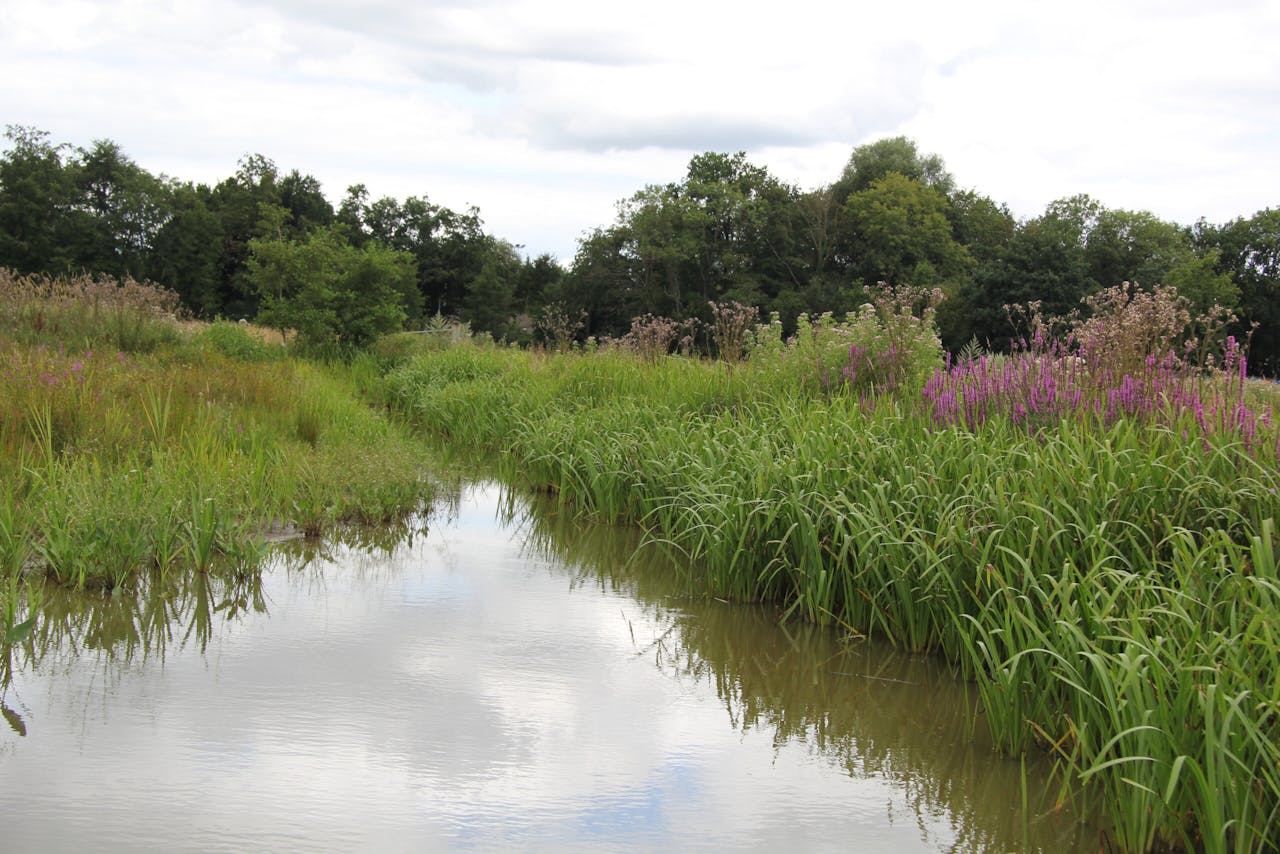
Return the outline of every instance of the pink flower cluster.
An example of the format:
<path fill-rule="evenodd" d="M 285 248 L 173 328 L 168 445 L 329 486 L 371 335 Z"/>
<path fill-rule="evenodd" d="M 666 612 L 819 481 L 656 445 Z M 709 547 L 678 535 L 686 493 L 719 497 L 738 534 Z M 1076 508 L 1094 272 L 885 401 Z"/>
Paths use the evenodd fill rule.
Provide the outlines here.
<path fill-rule="evenodd" d="M 1246 358 L 1236 339 L 1229 337 L 1224 345 L 1220 369 L 1196 370 L 1170 351 L 1163 357 L 1148 356 L 1141 373 L 1119 373 L 1090 366 L 1090 360 L 1058 346 L 1040 347 L 1004 357 L 984 357 L 952 364 L 951 359 L 924 384 L 923 400 L 936 423 L 973 428 L 999 415 L 1032 429 L 1043 429 L 1066 419 L 1089 419 L 1107 425 L 1124 418 L 1176 427 L 1190 414 L 1203 438 L 1218 434 L 1236 435 L 1252 448 L 1259 439 L 1258 431 L 1271 425 L 1269 410 L 1256 411 L 1244 403 Z"/>

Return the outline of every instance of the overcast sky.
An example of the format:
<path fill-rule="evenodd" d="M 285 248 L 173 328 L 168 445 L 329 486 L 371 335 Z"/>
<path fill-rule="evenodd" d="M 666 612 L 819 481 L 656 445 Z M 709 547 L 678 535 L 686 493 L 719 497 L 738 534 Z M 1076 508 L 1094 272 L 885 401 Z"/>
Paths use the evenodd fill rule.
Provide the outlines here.
<path fill-rule="evenodd" d="M 854 146 L 903 133 L 943 157 L 958 182 L 1008 204 L 1018 217 L 1036 216 L 1051 199 L 1087 192 L 1109 207 L 1148 210 L 1176 222 L 1222 221 L 1280 203 L 1280 0 L 1125 0 L 836 3 L 670 0 L 628 3 L 569 0 L 276 0 L 207 2 L 0 0 L 0 123 L 35 126 L 74 146 L 111 138 L 142 167 L 180 179 L 214 183 L 232 174 L 244 153 L 262 152 L 281 168 L 315 175 L 335 205 L 351 183 L 366 183 L 373 197 L 421 195 L 458 210 L 477 205 L 488 230 L 535 253 L 549 252 L 568 262 L 583 231 L 613 221 L 616 202 L 650 183 L 677 181 L 697 152 L 742 150 L 780 179 L 809 189 L 836 179 Z"/>

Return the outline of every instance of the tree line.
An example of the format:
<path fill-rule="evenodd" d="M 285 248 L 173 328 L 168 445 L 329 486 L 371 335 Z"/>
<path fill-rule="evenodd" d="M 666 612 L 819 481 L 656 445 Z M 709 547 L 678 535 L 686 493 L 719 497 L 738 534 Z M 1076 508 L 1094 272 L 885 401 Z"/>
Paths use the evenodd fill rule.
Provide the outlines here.
<path fill-rule="evenodd" d="M 475 331 L 523 344 L 537 339 L 539 316 L 583 318 L 578 335 L 621 336 L 641 315 L 708 319 L 710 302 L 734 300 L 792 322 L 799 314 L 848 311 L 866 301 L 864 286 L 880 282 L 938 287 L 948 296 L 937 316 L 945 345 L 956 351 L 970 341 L 1000 350 L 1015 332 L 1004 306 L 1039 300 L 1045 313 L 1062 314 L 1078 307 L 1082 298 L 1121 281 L 1173 285 L 1200 311 L 1219 305 L 1238 314 L 1240 335 L 1253 330 L 1251 361 L 1256 372 L 1280 374 L 1280 207 L 1221 223 L 1176 224 L 1144 211 L 1112 209 L 1084 194 L 1051 202 L 1040 216 L 1018 221 L 1005 205 L 973 189 L 960 188 L 938 155 L 920 152 L 913 140 L 897 136 L 854 148 L 845 168 L 829 185 L 806 190 L 781 181 L 740 153 L 698 153 L 679 182 L 646 186 L 619 203 L 615 221 L 586 232 L 567 267 L 548 255 L 524 258 L 516 245 L 486 233 L 478 210 L 455 211 L 419 196 L 371 199 L 362 184 L 350 187 L 335 210 L 313 176 L 283 171 L 261 154 L 242 158 L 235 173 L 212 187 L 150 174 L 108 140 L 84 149 L 53 143 L 43 131 L 11 126 L 0 162 L 0 264 L 24 273 L 91 272 L 156 281 L 176 291 L 196 316 L 250 317 L 294 330 L 311 341 L 359 345 L 382 333 L 416 325 L 435 314 L 467 321 Z"/>

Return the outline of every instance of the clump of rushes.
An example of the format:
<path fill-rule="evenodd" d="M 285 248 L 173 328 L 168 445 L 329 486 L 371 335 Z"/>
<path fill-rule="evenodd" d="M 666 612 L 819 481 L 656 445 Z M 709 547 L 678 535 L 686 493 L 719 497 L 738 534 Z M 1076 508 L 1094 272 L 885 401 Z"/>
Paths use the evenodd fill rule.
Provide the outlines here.
<path fill-rule="evenodd" d="M 1080 371 L 1081 406 L 1037 408 L 1034 421 L 1017 414 L 1048 394 L 1042 374 L 1014 374 L 980 418 L 942 418 L 923 383 L 943 361 L 932 328 L 920 308 L 899 326 L 876 307 L 847 321 L 838 344 L 834 321 L 816 323 L 822 333 L 787 343 L 762 330 L 745 366 L 677 358 L 646 361 L 626 351 L 548 356 L 475 348 L 418 357 L 386 378 L 401 406 L 421 423 L 463 442 L 501 449 L 511 474 L 554 489 L 560 502 L 603 518 L 632 521 L 688 557 L 689 568 L 714 595 L 777 602 L 780 612 L 944 656 L 979 687 L 987 727 L 1008 752 L 1045 751 L 1056 759 L 1065 792 L 1097 803 L 1110 822 L 1108 846 L 1117 850 L 1253 851 L 1280 848 L 1280 587 L 1275 556 L 1280 494 L 1276 428 L 1269 408 L 1224 418 L 1206 402 L 1239 386 L 1238 344 L 1225 342 L 1217 359 L 1181 373 L 1204 402 L 1206 430 L 1198 414 L 1167 389 L 1149 411 L 1129 404 L 1122 383 L 1110 415 L 1080 414 L 1111 403 L 1111 389 L 1086 362 L 1063 359 L 1062 371 Z M 830 379 L 833 365 L 848 366 L 848 346 L 866 340 L 871 356 L 846 383 Z M 1003 368 L 993 359 L 978 386 Z"/>
<path fill-rule="evenodd" d="M 386 519 L 416 509 L 425 495 L 421 448 L 405 428 L 359 400 L 352 371 L 342 365 L 320 366 L 287 357 L 233 324 L 184 332 L 167 309 L 173 298 L 150 286 L 99 279 L 22 279 L 0 270 L 0 570 L 7 578 L 37 571 L 69 586 L 117 589 L 152 571 L 170 573 L 184 567 L 243 575 L 262 556 L 261 533 L 268 526 L 291 523 L 317 534 L 333 523 Z M 326 508 L 322 517 L 297 515 L 303 505 Z M 120 335 L 161 323 L 164 333 Z M 80 323 L 96 311 L 104 324 Z M 118 345 L 151 342 L 139 350 Z"/>

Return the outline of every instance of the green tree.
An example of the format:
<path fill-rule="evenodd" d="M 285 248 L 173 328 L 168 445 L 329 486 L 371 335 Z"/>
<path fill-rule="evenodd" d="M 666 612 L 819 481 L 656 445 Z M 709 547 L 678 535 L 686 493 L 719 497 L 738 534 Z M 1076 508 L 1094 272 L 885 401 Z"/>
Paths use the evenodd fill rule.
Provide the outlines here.
<path fill-rule="evenodd" d="M 68 215 L 74 201 L 74 185 L 63 161 L 64 146 L 50 143 L 48 134 L 33 128 L 8 125 L 5 135 L 10 147 L 0 158 L 0 264 L 24 273 L 41 272 L 64 272 L 71 268 L 72 260 L 67 253 Z"/>
<path fill-rule="evenodd" d="M 1054 232 L 1060 240 L 1075 244 L 1082 248 L 1086 246 L 1093 231 L 1105 209 L 1101 204 L 1085 193 L 1050 202 L 1041 218 L 1044 223 L 1051 224 Z"/>
<path fill-rule="evenodd" d="M 771 177 L 766 170 L 748 162 L 744 153 L 730 154 L 710 152 L 694 156 L 681 183 L 648 186 L 620 204 L 617 222 L 610 230 L 594 234 L 587 254 L 596 270 L 602 268 L 601 250 L 611 244 L 621 256 L 609 262 L 610 276 L 625 275 L 629 280 L 624 293 L 636 313 L 653 313 L 681 318 L 694 314 L 705 314 L 709 300 L 734 299 L 758 307 L 766 306 L 782 289 L 797 289 L 805 285 L 805 252 L 799 236 L 804 227 L 795 205 L 797 191 Z M 578 286 L 594 277 L 578 278 Z"/>
<path fill-rule="evenodd" d="M 947 198 L 935 188 L 896 172 L 891 172 L 850 196 L 843 207 L 851 230 L 850 269 L 867 284 L 882 280 L 894 284 L 913 284 L 928 285 L 957 278 L 965 274 L 971 262 L 968 251 L 955 241 L 947 214 Z"/>
<path fill-rule="evenodd" d="M 532 316 L 548 303 L 559 298 L 558 286 L 564 277 L 565 271 L 551 254 L 544 253 L 522 262 L 515 289 L 515 298 L 517 310 L 524 314 Z"/>
<path fill-rule="evenodd" d="M 408 197 L 402 204 L 389 196 L 360 207 L 359 218 L 369 239 L 379 241 L 396 250 L 410 253 L 417 262 L 418 287 L 426 313 L 461 315 L 467 308 L 467 296 L 470 285 L 479 274 L 490 247 L 490 238 L 484 234 L 478 210 L 472 208 L 462 214 L 430 202 L 426 197 Z M 344 220 L 350 222 L 363 191 L 352 198 L 349 191 L 350 204 L 344 201 Z M 362 186 L 352 190 L 362 191 Z"/>
<path fill-rule="evenodd" d="M 353 246 L 361 247 L 369 238 L 369 233 L 364 223 L 364 212 L 367 206 L 368 194 L 367 188 L 362 183 L 348 187 L 346 195 L 340 205 L 335 217 L 335 222 L 342 227 L 348 240 Z"/>
<path fill-rule="evenodd" d="M 221 266 L 223 238 L 222 226 L 218 217 L 209 207 L 212 193 L 207 186 L 174 185 L 172 189 L 172 215 L 158 230 L 153 241 L 149 264 L 148 276 L 178 293 L 186 306 L 201 317 L 212 318 L 223 312 Z"/>
<path fill-rule="evenodd" d="M 1078 307 L 1082 298 L 1097 289 L 1097 284 L 1090 277 L 1079 233 L 1072 222 L 1049 214 L 1020 225 L 1005 249 L 998 257 L 979 266 L 970 281 L 961 290 L 961 297 L 971 312 L 971 326 L 968 331 L 986 345 L 998 348 L 1005 347 L 1018 331 L 1009 322 L 1006 306 L 1027 304 L 1038 300 L 1045 315 L 1063 315 Z M 957 342 L 953 339 L 947 343 L 953 347 Z"/>
<path fill-rule="evenodd" d="M 365 345 L 382 335 L 403 329 L 407 319 L 421 315 L 420 296 L 416 287 L 416 263 L 411 255 L 391 249 L 377 242 L 371 242 L 360 248 L 344 245 L 340 256 L 344 266 L 334 294 L 334 306 L 339 320 L 334 336 L 337 343 L 359 347 Z"/>
<path fill-rule="evenodd" d="M 1247 218 L 1238 218 L 1220 226 L 1210 226 L 1202 222 L 1195 229 L 1196 242 L 1204 249 L 1216 249 L 1220 252 L 1219 271 L 1230 275 L 1240 292 L 1239 306 L 1242 323 L 1241 335 L 1255 324 L 1250 351 L 1251 371 L 1272 376 L 1280 375 L 1280 208 L 1267 208 Z"/>
<path fill-rule="evenodd" d="M 682 315 L 686 308 L 686 293 L 703 285 L 701 268 L 703 242 L 708 219 L 695 199 L 686 196 L 677 185 L 660 186 L 650 185 L 619 205 L 620 215 L 616 233 L 625 236 L 621 248 L 627 254 L 632 278 L 630 288 L 643 307 L 641 312 L 665 315 Z"/>
<path fill-rule="evenodd" d="M 250 242 L 261 235 L 261 218 L 263 206 L 280 207 L 280 197 L 277 185 L 277 170 L 274 162 L 258 153 L 241 158 L 235 175 L 219 183 L 213 189 L 208 207 L 218 218 L 222 235 L 219 270 L 220 279 L 219 298 L 222 311 L 231 316 L 250 317 L 257 315 L 260 294 L 248 275 L 248 263 L 251 252 Z"/>
<path fill-rule="evenodd" d="M 852 194 L 868 188 L 891 173 L 897 173 L 935 189 L 945 196 L 954 191 L 954 178 L 946 171 L 944 161 L 936 154 L 921 155 L 914 141 L 904 135 L 880 140 L 855 148 L 840 177 L 832 187 L 841 204 Z"/>
<path fill-rule="evenodd" d="M 463 316 L 470 324 L 473 331 L 490 333 L 497 341 L 505 338 L 511 330 L 516 307 L 516 287 L 521 265 L 521 260 L 515 248 L 507 242 L 495 240 L 475 277 L 470 284 L 466 307 Z"/>
<path fill-rule="evenodd" d="M 305 240 L 254 238 L 250 243 L 251 254 L 246 273 L 262 304 L 259 320 L 282 330 L 295 329 L 298 341 L 309 346 L 326 345 L 363 346 L 378 336 L 402 328 L 407 315 L 404 295 L 413 291 L 415 269 L 412 257 L 374 242 L 359 249 L 347 243 L 340 229 L 330 227 L 313 231 Z"/>
<path fill-rule="evenodd" d="M 70 178 L 74 188 L 74 200 L 72 208 L 72 252 L 76 265 L 85 269 L 121 276 L 144 277 L 147 271 L 156 234 L 172 214 L 171 194 L 168 186 L 124 155 L 118 145 L 108 140 L 97 140 L 89 150 L 80 149 L 69 165 Z"/>
<path fill-rule="evenodd" d="M 1104 287 L 1110 287 L 1126 280 L 1150 287 L 1159 284 L 1168 284 L 1165 277 L 1171 269 L 1190 260 L 1194 253 L 1189 234 L 1180 226 L 1160 219 L 1147 211 L 1108 210 L 1100 207 L 1086 237 L 1085 251 L 1090 277 Z"/>
<path fill-rule="evenodd" d="M 587 314 L 586 335 L 622 335 L 629 329 L 632 317 L 651 311 L 642 300 L 636 285 L 638 278 L 633 267 L 633 257 L 628 250 L 630 235 L 625 227 L 616 225 L 609 228 L 596 228 L 581 238 L 570 272 L 561 283 L 558 297 L 564 308 L 571 315 L 584 310 Z"/>
<path fill-rule="evenodd" d="M 999 257 L 1006 248 L 1016 232 L 1017 224 L 1008 207 L 972 190 L 957 191 L 950 195 L 947 215 L 951 223 L 955 241 L 964 247 L 976 263 L 983 263 Z"/>
<path fill-rule="evenodd" d="M 766 169 L 749 163 L 743 151 L 733 155 L 708 151 L 691 159 L 684 182 L 675 194 L 691 201 L 695 212 L 691 222 L 697 230 L 696 272 L 700 287 L 698 309 L 708 300 L 729 297 L 751 305 L 761 306 L 764 295 L 775 295 L 781 283 L 798 284 L 790 267 L 788 207 L 794 203 L 796 192 L 771 176 Z"/>
<path fill-rule="evenodd" d="M 335 221 L 335 212 L 323 193 L 320 182 L 311 175 L 303 175 L 295 169 L 278 181 L 276 187 L 279 205 L 290 212 L 290 223 L 294 236 L 300 237 L 319 227 L 327 227 Z"/>
<path fill-rule="evenodd" d="M 1196 314 L 1204 314 L 1216 305 L 1233 311 L 1239 304 L 1241 293 L 1230 272 L 1221 272 L 1222 262 L 1222 251 L 1212 247 L 1201 255 L 1192 254 L 1184 258 L 1169 269 L 1159 283 L 1175 287 L 1179 295 L 1189 300 Z"/>

